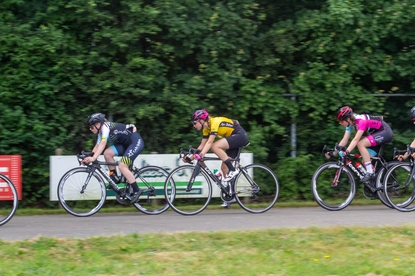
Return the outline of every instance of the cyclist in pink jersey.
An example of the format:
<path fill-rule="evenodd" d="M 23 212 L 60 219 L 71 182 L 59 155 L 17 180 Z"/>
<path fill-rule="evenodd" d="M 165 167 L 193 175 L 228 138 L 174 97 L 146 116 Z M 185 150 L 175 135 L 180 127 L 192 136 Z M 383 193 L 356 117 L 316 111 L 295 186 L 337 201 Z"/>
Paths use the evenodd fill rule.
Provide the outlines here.
<path fill-rule="evenodd" d="M 339 144 L 341 146 L 347 146 L 353 129 L 355 129 L 356 133 L 354 137 L 348 146 L 345 152 L 339 152 L 340 157 L 350 152 L 357 146 L 360 153 L 367 172 L 365 176 L 361 181 L 366 182 L 370 181 L 373 177 L 374 173 L 370 158 L 370 154 L 368 148 L 378 146 L 391 141 L 393 136 L 393 132 L 389 125 L 385 122 L 381 116 L 373 116 L 366 114 L 354 114 L 352 108 L 343 105 L 337 112 L 336 118 L 342 126 L 346 128 L 345 134 Z"/>

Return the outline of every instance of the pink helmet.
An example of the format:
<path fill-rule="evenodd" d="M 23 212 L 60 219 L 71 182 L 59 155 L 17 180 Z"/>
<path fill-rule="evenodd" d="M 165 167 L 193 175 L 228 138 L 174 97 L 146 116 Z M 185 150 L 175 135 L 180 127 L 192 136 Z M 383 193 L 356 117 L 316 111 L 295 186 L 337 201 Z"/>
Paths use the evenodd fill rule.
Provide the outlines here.
<path fill-rule="evenodd" d="M 201 110 L 196 110 L 193 114 L 191 118 L 192 122 L 194 122 L 200 120 L 200 119 L 205 120 L 208 118 L 209 114 L 205 109 Z"/>

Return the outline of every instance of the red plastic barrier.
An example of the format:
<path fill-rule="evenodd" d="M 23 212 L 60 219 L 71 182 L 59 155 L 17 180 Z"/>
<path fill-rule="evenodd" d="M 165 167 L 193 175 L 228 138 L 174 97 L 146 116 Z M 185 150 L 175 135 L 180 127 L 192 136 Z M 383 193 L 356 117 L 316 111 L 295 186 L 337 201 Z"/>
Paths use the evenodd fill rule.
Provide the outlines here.
<path fill-rule="evenodd" d="M 0 173 L 8 177 L 13 183 L 17 190 L 19 200 L 23 199 L 22 198 L 22 176 L 21 178 L 22 173 L 21 156 L 19 155 L 0 155 Z M 0 180 L 0 200 L 8 200 L 12 199 L 12 195 L 7 186 L 3 184 L 4 182 Z"/>

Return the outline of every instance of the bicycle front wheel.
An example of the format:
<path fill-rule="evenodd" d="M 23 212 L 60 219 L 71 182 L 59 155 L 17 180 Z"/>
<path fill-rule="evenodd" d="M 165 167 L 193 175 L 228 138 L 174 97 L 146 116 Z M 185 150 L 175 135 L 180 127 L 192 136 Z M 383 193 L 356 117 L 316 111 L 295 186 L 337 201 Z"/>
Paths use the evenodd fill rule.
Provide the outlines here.
<path fill-rule="evenodd" d="M 91 173 L 89 169 L 84 167 L 78 167 L 80 168 L 75 168 L 67 172 L 61 179 L 58 185 L 58 198 L 61 205 L 67 212 L 75 216 L 82 217 L 91 216 L 100 210 L 104 204 L 106 199 L 106 187 L 104 183 L 97 173 Z"/>
<path fill-rule="evenodd" d="M 415 205 L 413 204 L 415 197 L 414 191 L 415 185 L 415 180 L 412 174 L 413 167 L 408 163 L 403 163 L 394 166 L 389 169 L 386 174 L 384 178 L 384 194 L 391 206 L 396 209 L 403 212 L 410 212 L 415 210 Z"/>
<path fill-rule="evenodd" d="M 138 202 L 134 203 L 135 208 L 142 212 L 146 214 L 153 215 L 157 215 L 162 213 L 166 211 L 169 207 L 168 203 L 164 195 L 164 184 L 168 176 L 168 172 L 162 168 L 157 166 L 147 166 L 133 172 L 137 183 L 140 188 L 146 190 L 140 197 Z"/>
<path fill-rule="evenodd" d="M 18 194 L 16 189 L 14 185 L 10 179 L 4 175 L 0 174 L 0 226 L 6 224 L 14 215 L 17 209 L 18 205 Z"/>
<path fill-rule="evenodd" d="M 354 178 L 352 172 L 346 167 L 341 168 L 336 162 L 328 162 L 319 167 L 314 174 L 312 178 L 311 189 L 316 202 L 325 209 L 331 211 L 338 211 L 347 207 L 353 200 L 356 193 L 356 187 Z"/>
<path fill-rule="evenodd" d="M 252 164 L 242 168 L 240 172 L 235 179 L 234 190 L 236 195 L 236 199 L 241 208 L 251 213 L 262 213 L 272 208 L 276 202 L 279 194 L 279 183 L 277 177 L 271 169 L 261 164 Z"/>
<path fill-rule="evenodd" d="M 208 175 L 202 170 L 196 175 L 194 175 L 195 167 L 191 165 L 184 165 L 179 167 L 178 167 L 171 171 L 166 180 L 164 188 L 165 196 L 171 208 L 178 213 L 184 215 L 194 215 L 200 213 L 206 208 L 210 201 L 212 196 L 212 186 Z M 190 188 L 189 182 L 193 176 L 194 178 L 193 184 Z"/>

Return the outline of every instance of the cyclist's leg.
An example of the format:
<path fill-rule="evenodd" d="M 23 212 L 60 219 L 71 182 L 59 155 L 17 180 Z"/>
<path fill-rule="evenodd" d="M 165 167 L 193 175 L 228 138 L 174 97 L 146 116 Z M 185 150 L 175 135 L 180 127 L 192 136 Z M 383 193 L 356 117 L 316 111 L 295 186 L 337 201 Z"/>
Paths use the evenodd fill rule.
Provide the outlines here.
<path fill-rule="evenodd" d="M 135 177 L 129 168 L 137 157 L 142 151 L 144 148 L 144 142 L 140 135 L 136 131 L 131 137 L 132 142 L 126 149 L 122 156 L 119 164 L 119 168 L 121 172 L 129 183 L 130 183 L 133 190 L 135 200 L 132 199 L 132 203 L 136 201 L 141 193 L 143 192 L 137 185 Z"/>
<path fill-rule="evenodd" d="M 248 137 L 245 131 L 240 131 L 228 137 L 220 139 L 215 146 L 215 150 L 211 150 L 218 155 L 218 156 L 222 161 L 221 169 L 222 171 L 224 180 L 226 181 L 225 177 L 227 176 L 229 171 L 236 171 L 233 165 L 230 159 L 232 158 L 236 158 L 240 147 L 244 146 L 249 143 Z M 230 204 L 236 202 L 235 199 L 228 202 L 223 201 L 225 202 L 220 206 L 229 208 Z M 236 172 L 235 175 L 238 173 Z"/>
<path fill-rule="evenodd" d="M 234 132 L 231 136 L 225 138 L 227 141 L 229 146 L 227 150 L 225 151 L 228 157 L 228 158 L 225 163 L 231 172 L 232 171 L 236 171 L 236 173 L 230 173 L 228 180 L 229 179 L 230 179 L 236 175 L 238 171 L 238 168 L 233 168 L 233 164 L 231 163 L 230 158 L 234 158 L 236 157 L 238 153 L 240 148 L 247 145 L 249 142 L 248 136 L 246 132 L 243 128 L 239 127 Z"/>
<path fill-rule="evenodd" d="M 373 174 L 373 170 L 370 159 L 370 154 L 367 148 L 375 145 L 372 144 L 368 137 L 371 137 L 369 136 L 361 139 L 357 144 L 358 149 L 362 157 L 362 160 L 366 170 L 368 173 L 369 174 Z"/>
<path fill-rule="evenodd" d="M 114 156 L 119 156 L 119 153 L 124 153 L 124 148 L 121 144 L 117 144 L 109 147 L 104 151 L 104 157 L 107 163 L 108 162 L 115 162 Z M 119 183 L 119 179 L 116 168 L 115 166 L 108 166 L 108 167 L 110 171 L 110 176 L 115 183 Z"/>
<path fill-rule="evenodd" d="M 373 176 L 373 170 L 372 165 L 370 161 L 370 156 L 369 152 L 367 148 L 369 147 L 373 147 L 382 145 L 391 141 L 393 136 L 393 131 L 386 122 L 382 122 L 382 127 L 377 131 L 359 141 L 358 146 L 359 152 L 361 153 L 364 164 L 365 162 L 366 169 L 368 172 L 368 177 L 363 178 L 361 182 L 365 182 L 370 176 L 370 172 Z"/>
<path fill-rule="evenodd" d="M 226 139 L 225 138 L 221 138 L 212 144 L 211 151 L 217 155 L 220 160 L 221 158 L 222 162 L 221 169 L 224 176 L 229 171 L 228 167 L 225 165 L 225 161 L 230 158 L 229 157 L 225 150 L 229 149 L 229 145 Z"/>
<path fill-rule="evenodd" d="M 249 142 L 248 136 L 246 132 L 243 128 L 239 127 L 240 128 L 235 129 L 232 135 L 221 139 L 212 144 L 212 150 L 225 164 L 227 168 L 224 167 L 225 171 L 222 172 L 226 173 L 227 169 L 231 171 L 235 170 L 229 158 L 235 158 L 238 151 L 238 149 L 248 144 Z"/>

